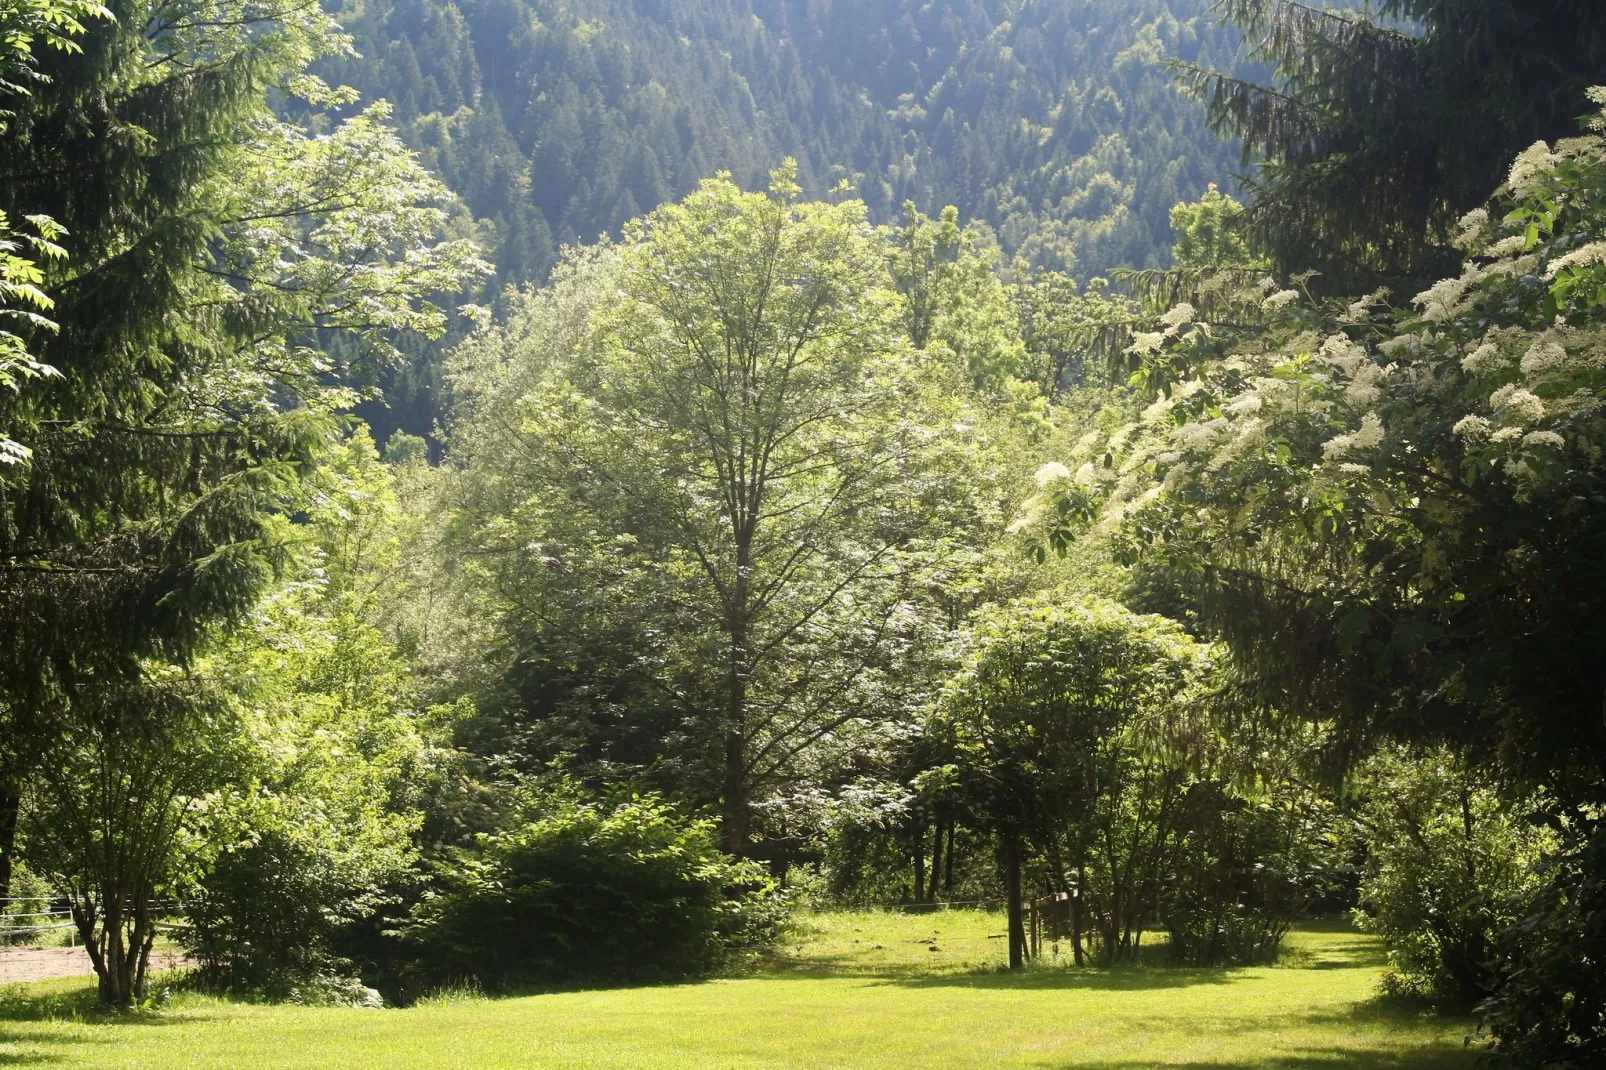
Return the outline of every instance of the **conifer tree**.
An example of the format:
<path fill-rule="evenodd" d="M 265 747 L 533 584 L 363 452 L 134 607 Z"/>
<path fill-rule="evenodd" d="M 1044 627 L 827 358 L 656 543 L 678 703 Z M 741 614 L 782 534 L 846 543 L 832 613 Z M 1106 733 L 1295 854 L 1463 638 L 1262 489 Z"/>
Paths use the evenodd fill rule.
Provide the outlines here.
<path fill-rule="evenodd" d="M 1252 54 L 1273 74 L 1268 85 L 1197 67 L 1183 68 L 1194 89 L 1207 99 L 1216 131 L 1241 140 L 1247 158 L 1260 162 L 1250 210 L 1252 235 L 1283 273 L 1320 270 L 1324 290 L 1350 294 L 1389 284 L 1405 296 L 1454 269 L 1459 259 L 1451 244 L 1456 220 L 1483 202 L 1513 155 L 1536 142 L 1577 135 L 1590 108 L 1586 89 L 1606 81 L 1606 8 L 1593 0 L 1383 0 L 1367 14 L 1344 13 L 1299 0 L 1221 0 L 1216 11 L 1240 28 Z"/>
<path fill-rule="evenodd" d="M 0 473 L 0 812 L 11 813 L 30 768 L 94 690 L 139 680 L 145 659 L 185 662 L 215 623 L 241 614 L 285 559 L 294 538 L 289 516 L 357 394 L 340 384 L 350 370 L 315 346 L 320 337 L 350 335 L 354 363 L 378 364 L 394 356 L 388 332 L 439 333 L 446 317 L 421 295 L 455 290 L 480 267 L 468 242 L 439 240 L 445 187 L 424 173 L 385 126 L 383 105 L 353 113 L 354 94 L 333 90 L 302 73 L 314 57 L 346 42 L 316 6 L 213 0 L 121 0 L 81 37 L 82 54 L 39 57 L 39 80 L 0 136 L 0 210 L 26 204 L 64 225 L 67 257 L 43 282 L 56 301 L 57 333 L 32 332 L 25 339 L 61 376 L 19 395 L 0 398 L 0 425 L 28 437 L 33 457 Z M 317 137 L 274 118 L 267 100 L 278 88 L 330 113 L 330 131 Z"/>

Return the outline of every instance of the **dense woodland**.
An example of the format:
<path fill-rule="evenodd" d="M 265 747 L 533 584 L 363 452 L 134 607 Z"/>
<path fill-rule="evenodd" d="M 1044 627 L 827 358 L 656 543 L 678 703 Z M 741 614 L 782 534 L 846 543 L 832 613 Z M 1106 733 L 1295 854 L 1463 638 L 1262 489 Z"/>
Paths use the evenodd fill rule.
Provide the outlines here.
<path fill-rule="evenodd" d="M 1606 1048 L 1606 622 L 1599 605 L 1606 503 L 1606 15 L 1586 0 L 1388 0 L 1369 16 L 1285 2 L 653 3 L 277 6 L 223 0 L 0 0 L 0 894 L 63 902 L 112 1007 L 142 1004 L 158 934 L 180 940 L 208 991 L 305 1003 L 407 1003 L 452 984 L 490 990 L 708 977 L 761 959 L 801 908 L 1000 901 L 1012 969 L 1115 969 L 1158 941 L 1175 965 L 1267 964 L 1297 921 L 1343 913 L 1383 941 L 1388 999 L 1478 1014 L 1478 1043 L 1511 1066 L 1593 1066 Z M 1025 904 L 1063 903 L 1062 957 L 1034 962 Z"/>
<path fill-rule="evenodd" d="M 991 228 L 1003 251 L 1001 266 L 1057 270 L 1086 281 L 1116 267 L 1158 267 L 1168 264 L 1170 207 L 1200 195 L 1211 181 L 1230 188 L 1239 158 L 1236 145 L 1215 136 L 1165 66 L 1169 59 L 1233 69 L 1238 37 L 1206 16 L 1204 0 L 1085 0 L 1049 3 L 984 0 L 950 3 L 642 2 L 506 0 L 458 5 L 380 1 L 333 9 L 352 37 L 357 55 L 323 60 L 316 71 L 393 105 L 395 126 L 410 147 L 459 195 L 498 271 L 483 296 L 495 304 L 505 285 L 545 281 L 562 245 L 618 235 L 626 221 L 689 193 L 703 179 L 727 170 L 742 188 L 758 188 L 784 157 L 799 161 L 799 185 L 816 198 L 848 181 L 877 224 L 897 222 L 907 201 L 932 215 L 948 204 Z M 443 416 L 439 346 L 429 346 L 390 385 L 387 409 L 363 410 L 377 428 L 430 436 Z"/>

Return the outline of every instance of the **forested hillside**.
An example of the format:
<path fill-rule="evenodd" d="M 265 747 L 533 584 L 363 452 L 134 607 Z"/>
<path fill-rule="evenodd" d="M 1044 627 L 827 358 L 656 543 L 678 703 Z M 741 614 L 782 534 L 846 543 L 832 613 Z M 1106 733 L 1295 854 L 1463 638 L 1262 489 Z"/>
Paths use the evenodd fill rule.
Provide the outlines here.
<path fill-rule="evenodd" d="M 849 180 L 880 222 L 894 219 L 907 199 L 930 212 L 948 203 L 996 228 L 1007 254 L 1086 277 L 1119 266 L 1163 264 L 1171 241 L 1165 213 L 1178 201 L 1230 176 L 1235 150 L 1204 129 L 1202 108 L 1179 93 L 1164 65 L 1169 57 L 1229 67 L 1235 36 L 1202 18 L 1204 0 L 971 0 L 933 5 L 901 0 L 579 0 L 467 0 L 459 5 L 410 0 L 350 0 L 334 7 L 362 55 L 324 64 L 334 79 L 395 104 L 398 126 L 480 217 L 495 222 L 499 278 L 517 283 L 545 277 L 559 244 L 593 240 L 723 169 L 750 188 L 787 155 L 799 159 L 804 190 L 816 195 Z"/>
<path fill-rule="evenodd" d="M 499 273 L 487 292 L 546 278 L 561 244 L 593 241 L 722 170 L 752 189 L 786 156 L 800 161 L 800 184 L 813 196 L 849 181 L 877 222 L 895 222 L 907 200 L 932 213 L 947 204 L 995 228 L 1006 258 L 1087 278 L 1117 266 L 1158 267 L 1169 262 L 1171 205 L 1199 195 L 1211 181 L 1230 185 L 1238 151 L 1205 128 L 1203 107 L 1178 90 L 1168 59 L 1231 68 L 1238 36 L 1206 17 L 1207 0 L 967 0 L 937 4 L 900 0 L 485 0 L 337 0 L 332 9 L 354 38 L 358 56 L 323 62 L 328 80 L 392 102 L 401 134 L 489 226 L 485 236 Z M 439 361 L 431 346 L 391 388 L 391 413 L 364 412 L 382 433 L 392 423 L 425 434 L 440 415 Z"/>
<path fill-rule="evenodd" d="M 800 161 L 800 184 L 813 196 L 849 181 L 879 223 L 896 221 L 906 200 L 931 213 L 948 204 L 995 229 L 1006 258 L 1090 278 L 1117 266 L 1154 267 L 1169 262 L 1168 209 L 1214 182 L 1230 185 L 1237 150 L 1205 128 L 1203 107 L 1180 92 L 1166 62 L 1172 58 L 1231 69 L 1237 33 L 1206 18 L 1207 0 L 971 0 L 933 5 L 904 0 L 463 0 L 340 0 L 331 9 L 354 37 L 357 55 L 322 62 L 328 80 L 393 103 L 397 128 L 479 220 L 499 273 L 486 292 L 546 278 L 562 244 L 593 241 L 722 170 L 752 189 L 786 156 Z M 427 434 L 440 414 L 439 357 L 427 346 L 391 387 L 391 412 L 365 411 L 382 433 L 393 424 Z"/>

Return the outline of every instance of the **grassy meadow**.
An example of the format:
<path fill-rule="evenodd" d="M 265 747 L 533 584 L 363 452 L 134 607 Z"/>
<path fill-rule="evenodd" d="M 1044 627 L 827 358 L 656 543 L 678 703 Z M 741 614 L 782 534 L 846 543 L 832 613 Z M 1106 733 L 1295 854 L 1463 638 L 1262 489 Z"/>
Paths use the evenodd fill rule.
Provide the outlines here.
<path fill-rule="evenodd" d="M 644 1070 L 949 1070 L 953 1068 L 1129 1068 L 1171 1066 L 1290 1070 L 1324 1067 L 1431 1068 L 1472 1067 L 1478 1054 L 1463 1043 L 1471 1023 L 1383 1005 L 1374 998 L 1381 957 L 1374 940 L 1340 925 L 1310 926 L 1290 935 L 1283 963 L 1271 968 L 1177 969 L 1149 964 L 1106 970 L 1044 964 L 1015 976 L 1000 969 L 1005 951 L 1001 916 L 964 910 L 922 915 L 843 913 L 812 916 L 776 956 L 749 976 L 700 984 L 553 993 L 498 999 L 449 994 L 400 1011 L 235 1004 L 179 991 L 155 1010 L 117 1017 L 93 1012 L 88 981 L 46 982 L 0 990 L 0 1066 L 227 1070 L 266 1068 L 564 1070 L 617 1067 Z"/>

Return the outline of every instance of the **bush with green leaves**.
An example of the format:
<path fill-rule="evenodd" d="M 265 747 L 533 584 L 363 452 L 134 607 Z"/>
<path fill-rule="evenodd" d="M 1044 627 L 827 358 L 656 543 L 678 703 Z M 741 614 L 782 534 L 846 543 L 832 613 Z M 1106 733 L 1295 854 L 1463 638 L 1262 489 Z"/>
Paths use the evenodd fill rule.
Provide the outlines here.
<path fill-rule="evenodd" d="M 1444 748 L 1417 753 L 1393 747 L 1370 759 L 1364 773 L 1366 797 L 1356 819 L 1371 854 L 1360 890 L 1359 922 L 1382 936 L 1393 970 L 1384 983 L 1391 989 L 1469 1006 L 1488 995 L 1501 980 L 1495 953 L 1501 932 L 1522 916 L 1540 888 L 1539 862 L 1555 844 L 1554 836 L 1526 819 L 1526 808 L 1508 801 Z"/>
<path fill-rule="evenodd" d="M 1246 789 L 1225 778 L 1203 778 L 1192 786 L 1184 802 L 1186 834 L 1177 857 L 1172 884 L 1163 909 L 1172 959 L 1190 965 L 1258 964 L 1275 960 L 1287 931 L 1328 888 L 1342 860 L 1334 835 L 1334 807 L 1328 798 L 1287 777 L 1261 781 Z"/>
<path fill-rule="evenodd" d="M 1560 849 L 1542 861 L 1536 877 L 1543 883 L 1524 916 L 1502 934 L 1500 947 L 1504 981 L 1493 997 L 1480 1006 L 1484 1027 L 1498 1038 L 1497 1063 L 1515 1067 L 1545 1066 L 1563 1070 L 1577 1070 L 1606 1064 L 1606 972 L 1606 843 L 1606 826 L 1599 814 L 1576 811 L 1550 825 L 1560 839 Z"/>
<path fill-rule="evenodd" d="M 557 794 L 525 799 L 523 821 L 483 839 L 481 851 L 441 877 L 445 889 L 418 908 L 401 937 L 413 956 L 414 983 L 424 986 L 469 982 L 491 989 L 579 982 L 651 982 L 708 976 L 728 963 L 737 952 L 772 940 L 784 918 L 770 883 L 754 864 L 731 864 L 718 848 L 715 823 L 688 817 L 657 796 L 634 797 L 614 807 L 586 800 L 566 789 Z"/>

